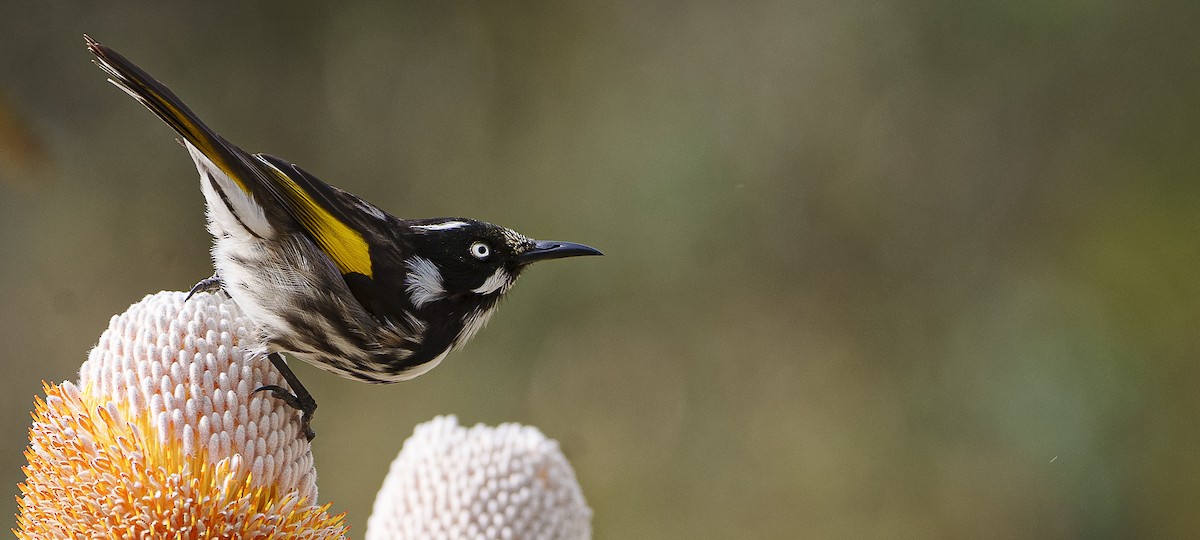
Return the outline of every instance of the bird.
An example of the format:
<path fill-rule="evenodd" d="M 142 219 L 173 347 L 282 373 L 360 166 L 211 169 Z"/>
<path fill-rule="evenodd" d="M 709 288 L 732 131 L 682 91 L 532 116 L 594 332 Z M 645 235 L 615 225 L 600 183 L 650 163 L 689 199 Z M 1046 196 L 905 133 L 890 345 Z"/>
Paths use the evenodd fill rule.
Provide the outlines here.
<path fill-rule="evenodd" d="M 346 191 L 326 183 L 291 162 L 272 155 L 246 152 L 209 128 L 172 91 L 116 51 L 85 35 L 86 46 L 110 82 L 131 96 L 175 130 L 198 170 L 212 244 L 213 275 L 196 283 L 187 297 L 200 292 L 224 292 L 256 326 L 258 337 L 250 353 L 266 356 L 289 386 L 268 385 L 255 389 L 277 397 L 300 412 L 301 429 L 310 441 L 316 435 L 310 426 L 317 404 L 287 364 L 283 354 L 346 378 L 376 384 L 409 380 L 429 371 L 483 328 L 520 275 L 532 263 L 559 258 L 602 255 L 598 249 L 574 242 L 535 240 L 503 226 L 461 217 L 401 219 Z"/>

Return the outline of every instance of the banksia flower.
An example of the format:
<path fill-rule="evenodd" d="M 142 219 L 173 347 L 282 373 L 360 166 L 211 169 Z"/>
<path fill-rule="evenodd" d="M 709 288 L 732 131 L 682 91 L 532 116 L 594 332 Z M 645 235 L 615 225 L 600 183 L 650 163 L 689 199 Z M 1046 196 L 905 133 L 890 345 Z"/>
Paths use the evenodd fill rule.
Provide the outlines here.
<path fill-rule="evenodd" d="M 468 429 L 459 426 L 454 416 L 436 418 L 417 427 L 394 461 L 378 495 L 366 531 L 366 540 L 390 540 L 427 538 L 551 539 L 586 539 L 591 537 L 591 511 L 587 506 L 572 469 L 554 440 L 548 439 L 535 428 L 516 424 L 503 424 L 495 428 L 479 425 Z"/>
<path fill-rule="evenodd" d="M 342 516 L 328 516 L 327 506 L 315 507 L 317 492 L 310 448 L 300 429 L 297 413 L 279 400 L 253 390 L 265 384 L 281 384 L 266 358 L 247 353 L 255 343 L 252 327 L 233 303 L 213 294 L 198 294 L 184 303 L 184 293 L 161 293 L 147 297 L 113 320 L 81 369 L 80 383 L 46 387 L 47 399 L 37 401 L 20 498 L 18 538 L 343 538 Z"/>

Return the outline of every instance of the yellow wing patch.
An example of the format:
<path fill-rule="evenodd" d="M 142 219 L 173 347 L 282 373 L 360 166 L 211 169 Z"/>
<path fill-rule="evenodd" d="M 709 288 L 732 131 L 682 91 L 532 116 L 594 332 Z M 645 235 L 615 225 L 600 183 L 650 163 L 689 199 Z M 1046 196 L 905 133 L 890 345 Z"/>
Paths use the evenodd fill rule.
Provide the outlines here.
<path fill-rule="evenodd" d="M 270 167 L 284 189 L 284 196 L 288 198 L 296 216 L 338 267 L 343 274 L 354 272 L 373 278 L 369 247 L 362 235 L 342 222 L 320 205 L 302 188 L 284 173 Z"/>

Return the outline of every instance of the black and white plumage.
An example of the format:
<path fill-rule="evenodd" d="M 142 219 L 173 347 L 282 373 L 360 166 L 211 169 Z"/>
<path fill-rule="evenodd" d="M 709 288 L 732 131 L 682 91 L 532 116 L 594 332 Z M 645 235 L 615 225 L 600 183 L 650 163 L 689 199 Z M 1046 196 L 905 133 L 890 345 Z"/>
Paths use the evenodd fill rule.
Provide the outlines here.
<path fill-rule="evenodd" d="M 428 371 L 482 328 L 524 268 L 534 261 L 601 253 L 580 243 L 535 241 L 507 228 L 467 218 L 399 219 L 356 196 L 325 183 L 295 165 L 274 156 L 246 152 L 211 130 L 172 92 L 118 53 L 85 36 L 88 47 L 112 82 L 148 108 L 179 133 L 199 172 L 213 245 L 214 277 L 196 288 L 221 287 L 256 324 L 261 335 L 261 349 L 284 374 L 294 395 L 278 387 L 266 388 L 304 411 L 305 428 L 316 405 L 277 353 L 282 352 L 348 378 L 375 383 L 388 383 L 411 379 Z"/>

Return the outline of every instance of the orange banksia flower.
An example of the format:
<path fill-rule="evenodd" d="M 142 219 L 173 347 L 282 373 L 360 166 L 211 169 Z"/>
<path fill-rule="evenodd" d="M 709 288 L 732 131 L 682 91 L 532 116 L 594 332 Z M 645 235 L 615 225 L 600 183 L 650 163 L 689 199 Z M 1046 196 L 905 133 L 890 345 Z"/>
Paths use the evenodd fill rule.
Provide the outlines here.
<path fill-rule="evenodd" d="M 343 515 L 329 516 L 328 505 L 316 506 L 316 477 L 308 442 L 299 429 L 298 414 L 280 401 L 253 389 L 280 381 L 264 357 L 247 352 L 256 345 L 252 328 L 232 302 L 212 294 L 199 294 L 183 303 L 184 293 L 152 294 L 113 320 L 81 369 L 80 384 L 46 385 L 46 398 L 37 400 L 20 499 L 17 538 L 181 538 L 327 539 L 344 537 Z"/>

